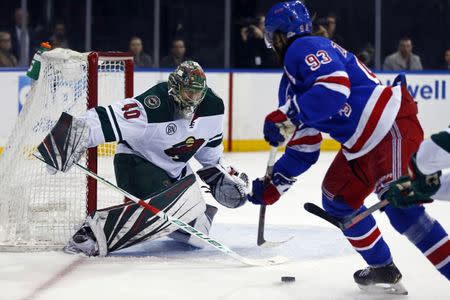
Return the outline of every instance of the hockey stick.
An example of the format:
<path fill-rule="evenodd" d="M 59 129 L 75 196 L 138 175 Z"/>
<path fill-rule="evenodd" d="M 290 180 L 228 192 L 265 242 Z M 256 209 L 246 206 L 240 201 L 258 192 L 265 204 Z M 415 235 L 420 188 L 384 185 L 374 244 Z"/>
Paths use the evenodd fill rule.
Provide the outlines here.
<path fill-rule="evenodd" d="M 368 209 L 358 214 L 354 214 L 349 216 L 345 218 L 341 221 L 334 217 L 330 215 L 324 210 L 320 207 L 313 203 L 308 202 L 304 204 L 304 209 L 310 213 L 315 215 L 325 220 L 334 225 L 342 230 L 348 229 L 365 218 L 370 215 L 377 210 L 384 207 L 389 204 L 388 200 L 382 200 L 368 208 Z"/>
<path fill-rule="evenodd" d="M 265 240 L 264 235 L 265 219 L 266 205 L 261 205 L 260 207 L 258 227 L 257 240 L 257 245 L 263 247 L 269 248 L 278 246 L 286 242 L 287 242 L 293 238 L 293 235 L 287 239 L 283 241 L 273 242 L 275 241 L 269 241 Z M 265 175 L 264 185 L 268 184 L 269 181 L 272 174 L 278 148 L 272 146 L 270 152 Z"/>
<path fill-rule="evenodd" d="M 112 189 L 120 193 L 124 196 L 138 204 L 164 220 L 168 221 L 189 234 L 193 235 L 227 255 L 239 261 L 244 264 L 251 266 L 264 266 L 280 264 L 286 262 L 287 258 L 281 256 L 277 256 L 266 259 L 253 259 L 244 257 L 235 252 L 225 245 L 203 233 L 179 219 L 167 214 L 163 211 L 147 203 L 146 201 L 151 201 L 151 198 L 144 201 L 140 199 L 120 188 L 98 175 L 77 163 L 74 165 L 87 175 L 92 177 Z"/>

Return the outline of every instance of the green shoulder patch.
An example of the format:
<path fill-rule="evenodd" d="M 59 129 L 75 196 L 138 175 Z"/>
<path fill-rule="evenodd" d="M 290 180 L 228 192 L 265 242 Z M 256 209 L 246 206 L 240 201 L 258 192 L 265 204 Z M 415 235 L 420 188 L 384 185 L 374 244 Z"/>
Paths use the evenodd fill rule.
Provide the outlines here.
<path fill-rule="evenodd" d="M 168 86 L 167 82 L 161 82 L 152 87 L 145 92 L 138 96 L 134 97 L 137 100 L 142 104 L 146 111 L 148 123 L 159 123 L 173 121 L 174 117 L 174 104 L 169 97 L 168 90 Z"/>
<path fill-rule="evenodd" d="M 197 109 L 196 114 L 200 117 L 217 115 L 221 115 L 224 114 L 224 105 L 222 100 L 218 95 L 213 92 L 211 88 L 208 88 L 205 97 Z"/>

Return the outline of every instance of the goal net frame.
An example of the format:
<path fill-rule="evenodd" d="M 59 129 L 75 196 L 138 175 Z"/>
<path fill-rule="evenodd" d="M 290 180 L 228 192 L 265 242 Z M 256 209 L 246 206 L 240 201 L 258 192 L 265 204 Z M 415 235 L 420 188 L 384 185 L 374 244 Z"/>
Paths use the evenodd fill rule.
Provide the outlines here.
<path fill-rule="evenodd" d="M 27 208 L 27 204 L 36 204 L 31 200 L 24 200 L 24 204 L 19 204 L 22 195 L 15 195 L 14 191 L 20 190 L 20 175 L 16 175 L 18 183 L 10 181 L 12 197 L 0 197 L 0 222 L 0 251 L 22 252 L 61 249 L 64 244 L 74 232 L 74 223 L 83 221 L 82 215 L 86 216 L 98 209 L 99 193 L 96 180 L 88 176 L 77 174 L 78 179 L 83 178 L 77 187 L 84 186 L 86 193 L 82 196 L 83 191 L 77 190 L 77 199 L 85 198 L 84 204 L 77 200 L 75 208 L 72 202 L 63 203 L 58 194 L 54 198 L 56 202 L 49 201 L 47 205 L 44 199 L 37 207 Z M 73 102 L 78 111 L 111 104 L 115 101 L 133 97 L 134 79 L 134 64 L 133 57 L 130 53 L 122 52 L 98 52 L 80 53 L 66 49 L 56 49 L 54 58 L 60 53 L 69 53 L 69 57 L 76 57 L 70 63 L 76 65 L 79 61 L 80 67 L 70 69 L 66 74 L 69 81 L 79 77 L 83 79 L 80 96 L 74 91 Z M 22 134 L 21 139 L 27 140 L 26 135 L 34 132 L 20 131 L 21 125 L 26 123 L 28 113 L 33 110 L 29 109 L 24 115 L 20 114 L 16 125 L 8 141 L 8 145 L 0 156 L 0 167 L 6 169 L 0 171 L 0 177 L 4 178 L 8 176 L 7 168 L 14 167 L 14 156 L 19 157 L 21 164 L 27 166 L 32 163 L 26 161 L 39 142 L 30 139 L 30 144 L 18 141 L 19 148 L 9 147 L 14 139 L 13 135 L 16 131 Z M 108 155 L 114 155 L 115 145 L 107 143 L 87 150 L 84 159 L 85 164 L 91 172 L 99 173 L 99 151 L 107 150 Z M 55 83 L 47 84 L 48 92 L 54 91 L 55 95 L 49 95 L 59 101 L 68 101 L 56 95 L 58 91 L 55 86 L 59 84 L 64 88 L 65 81 L 57 82 L 59 76 L 64 77 L 65 60 L 57 61 L 59 69 L 57 74 L 54 67 L 50 66 L 50 71 L 54 71 L 56 75 Z M 43 102 L 42 117 L 48 110 L 60 108 L 40 99 L 41 93 L 34 94 L 33 89 L 46 74 L 40 74 L 39 79 L 35 82 L 28 96 L 30 99 L 36 97 L 29 104 L 33 106 L 37 100 Z M 115 98 L 107 103 L 99 101 L 99 97 L 104 99 L 106 94 L 101 90 L 105 81 L 110 80 L 115 87 L 111 91 Z M 35 223 L 27 224 L 34 221 L 32 214 L 50 215 L 46 224 L 43 216 Z M 44 53 L 47 66 L 52 63 L 52 56 Z M 9 189 L 7 180 L 5 185 L 0 187 L 0 194 Z M 9 160 L 5 163 L 1 162 L 8 150 Z M 67 188 L 70 188 L 72 176 L 68 179 Z M 64 189 L 64 185 L 48 189 Z M 42 198 L 52 198 L 43 192 Z M 55 116 L 51 115 L 50 119 L 56 123 Z M 123 84 L 123 95 L 117 95 L 119 90 L 122 94 L 122 82 Z M 48 232 L 49 237 L 42 238 Z M 15 156 L 13 151 L 20 151 Z M 64 216 L 68 215 L 67 224 Z M 43 70 L 41 65 L 41 73 L 48 69 Z M 86 105 L 82 108 L 84 100 Z M 111 162 L 108 167 L 113 167 Z M 71 169 L 68 173 L 75 172 Z M 29 188 L 24 182 L 24 187 Z M 62 206 L 68 211 L 63 211 Z M 73 214 L 71 209 L 76 210 Z M 56 176 L 66 176 L 58 174 Z"/>

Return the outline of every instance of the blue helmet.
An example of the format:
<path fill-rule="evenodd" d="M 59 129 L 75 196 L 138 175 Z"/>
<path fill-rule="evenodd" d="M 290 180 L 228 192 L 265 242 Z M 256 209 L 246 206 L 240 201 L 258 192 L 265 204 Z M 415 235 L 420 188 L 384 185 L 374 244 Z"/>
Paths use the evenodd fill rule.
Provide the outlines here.
<path fill-rule="evenodd" d="M 267 48 L 272 48 L 272 44 L 273 34 L 277 31 L 284 33 L 289 38 L 296 35 L 301 35 L 310 34 L 312 31 L 312 21 L 307 8 L 301 1 L 292 1 L 288 2 L 283 2 L 275 5 L 267 12 L 265 19 L 265 40 Z"/>

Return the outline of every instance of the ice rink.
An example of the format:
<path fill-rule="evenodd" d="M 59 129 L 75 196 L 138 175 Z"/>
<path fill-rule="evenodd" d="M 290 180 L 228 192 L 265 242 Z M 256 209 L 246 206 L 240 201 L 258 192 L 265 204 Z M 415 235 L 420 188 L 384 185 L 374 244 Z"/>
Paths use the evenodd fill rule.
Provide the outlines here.
<path fill-rule="evenodd" d="M 371 295 L 360 291 L 353 281 L 353 272 L 367 266 L 337 229 L 320 219 L 305 212 L 302 207 L 306 201 L 320 204 L 320 188 L 322 179 L 335 153 L 322 153 L 319 162 L 299 178 L 295 186 L 277 203 L 266 210 L 267 223 L 265 236 L 267 240 L 281 240 L 294 234 L 294 239 L 278 248 L 264 249 L 256 246 L 256 236 L 259 207 L 249 203 L 239 209 L 233 210 L 221 207 L 217 215 L 210 235 L 229 246 L 241 255 L 258 258 L 280 255 L 288 257 L 290 262 L 282 265 L 267 267 L 247 267 L 210 247 L 200 250 L 193 250 L 173 240 L 165 239 L 151 242 L 129 251 L 105 258 L 86 258 L 58 252 L 24 253 L 0 253 L 0 300 L 7 300 L 70 300 L 125 299 L 130 300 L 147 299 L 219 299 L 223 300 L 240 299 L 245 300 L 280 299 L 450 299 L 450 284 L 405 237 L 400 236 L 390 225 L 386 216 L 377 212 L 375 216 L 394 257 L 395 262 L 403 274 L 403 283 L 409 292 L 408 296 Z M 264 175 L 268 152 L 225 154 L 229 161 L 252 178 Z M 450 231 L 450 203 L 436 202 L 428 206 L 428 212 Z M 285 284 L 280 281 L 281 276 L 296 276 L 296 283 Z M 371 198 L 367 204 L 374 204 L 375 198 Z"/>

